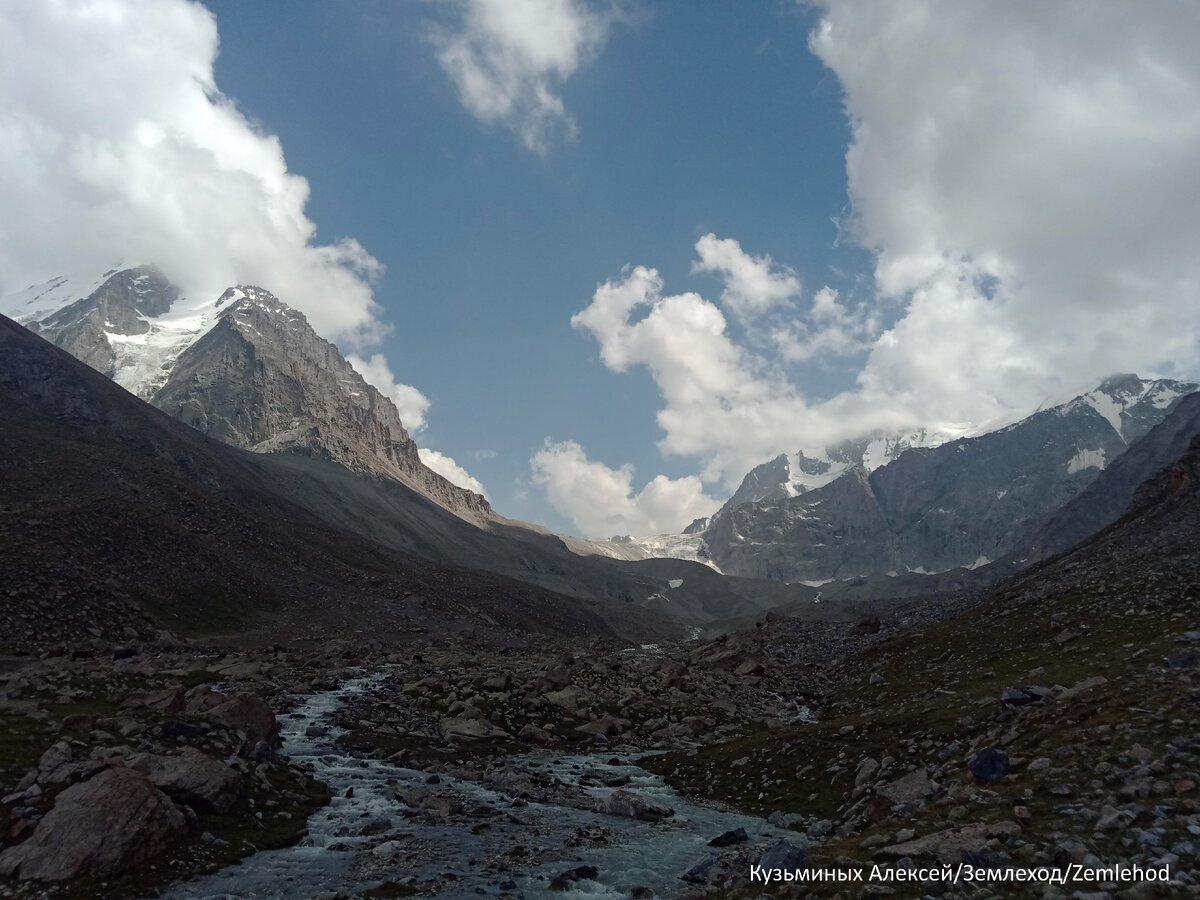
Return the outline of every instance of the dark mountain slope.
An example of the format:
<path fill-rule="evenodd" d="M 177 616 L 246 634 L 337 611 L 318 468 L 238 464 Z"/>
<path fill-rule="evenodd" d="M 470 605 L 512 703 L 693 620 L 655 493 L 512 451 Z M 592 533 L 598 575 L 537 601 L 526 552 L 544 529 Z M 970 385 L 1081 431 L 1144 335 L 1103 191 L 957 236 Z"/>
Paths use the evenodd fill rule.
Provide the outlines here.
<path fill-rule="evenodd" d="M 0 317 L 0 546 L 4 570 L 0 645 L 25 646 L 102 636 L 112 640 L 156 625 L 191 633 L 245 632 L 256 629 L 283 639 L 357 634 L 383 638 L 425 628 L 435 633 L 459 627 L 503 626 L 579 635 L 613 633 L 592 606 L 502 577 L 435 564 L 330 524 L 287 498 L 272 457 L 245 453 L 210 440 L 143 403 L 95 371 L 7 319 Z"/>
<path fill-rule="evenodd" d="M 1086 488 L 1075 498 L 1034 525 L 1008 557 L 1013 566 L 1034 562 L 1061 552 L 1117 520 L 1128 509 L 1138 487 L 1184 454 L 1193 438 L 1200 433 L 1200 394 L 1192 394 L 1181 399 L 1168 416 L 1115 460 Z"/>

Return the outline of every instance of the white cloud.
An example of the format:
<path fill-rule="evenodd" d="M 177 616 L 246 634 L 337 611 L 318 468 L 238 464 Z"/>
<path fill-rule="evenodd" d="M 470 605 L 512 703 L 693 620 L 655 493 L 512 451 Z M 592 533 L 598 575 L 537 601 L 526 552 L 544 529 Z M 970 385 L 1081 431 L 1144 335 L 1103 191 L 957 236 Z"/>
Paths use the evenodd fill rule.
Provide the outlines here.
<path fill-rule="evenodd" d="M 656 270 L 640 266 L 601 286 L 572 323 L 598 339 L 602 361 L 615 372 L 647 367 L 662 394 L 662 452 L 696 458 L 703 481 L 732 487 L 749 467 L 782 451 L 812 448 L 879 428 L 961 429 L 966 423 L 995 426 L 1090 387 L 1115 370 L 1194 378 L 1200 371 L 1200 215 L 1200 55 L 1200 5 L 1152 3 L 1143 8 L 1073 3 L 1010 5 L 973 0 L 933 0 L 900 4 L 829 1 L 810 47 L 841 78 L 853 139 L 846 158 L 853 215 L 844 224 L 848 233 L 875 254 L 878 301 L 850 306 L 830 288 L 816 292 L 809 307 L 770 284 L 774 263 L 712 236 L 702 238 L 696 270 L 726 274 L 720 305 L 695 294 L 666 295 Z M 789 361 L 817 362 L 866 352 L 854 388 L 822 402 L 812 401 L 786 373 Z M 742 341 L 729 334 L 720 306 L 741 318 L 759 311 Z"/>
<path fill-rule="evenodd" d="M 455 84 L 464 107 L 484 123 L 501 124 L 513 130 L 528 149 L 544 154 L 557 139 L 574 140 L 578 129 L 560 94 L 561 84 L 600 49 L 617 14 L 614 10 L 595 12 L 582 0 L 450 0 L 456 19 L 454 28 L 438 27 L 430 31 L 440 64 Z"/>
<path fill-rule="evenodd" d="M 469 473 L 452 458 L 435 450 L 424 448 L 418 448 L 421 460 L 427 467 L 452 483 L 458 486 L 477 493 L 487 499 L 488 495 L 481 482 Z"/>
<path fill-rule="evenodd" d="M 663 396 L 663 406 L 656 418 L 664 433 L 659 448 L 669 456 L 692 456 L 700 460 L 702 480 L 734 487 L 749 468 L 785 450 L 813 447 L 878 427 L 902 427 L 920 422 L 909 410 L 876 402 L 879 398 L 847 394 L 820 405 L 811 405 L 778 364 L 734 340 L 718 305 L 694 293 L 664 295 L 662 277 L 653 269 L 638 267 L 626 270 L 620 279 L 599 285 L 589 306 L 572 317 L 572 325 L 593 335 L 599 343 L 601 359 L 613 371 L 624 372 L 636 366 L 646 366 Z M 819 342 L 831 323 L 836 330 L 845 311 L 830 292 L 819 293 L 814 313 L 793 323 Z"/>
<path fill-rule="evenodd" d="M 1200 6 L 1156 1 L 1134 7 L 1074 2 L 1013 5 L 967 0 L 868 5 L 830 0 L 810 47 L 841 79 L 853 134 L 846 162 L 853 208 L 852 233 L 875 254 L 879 292 L 907 306 L 898 324 L 878 340 L 860 380 L 864 391 L 919 396 L 932 417 L 980 420 L 1028 410 L 1046 397 L 1087 388 L 1112 370 L 1194 374 L 1200 364 L 1200 259 L 1194 249 L 1200 242 L 1200 174 L 1194 163 L 1200 154 Z"/>
<path fill-rule="evenodd" d="M 815 292 L 807 321 L 798 317 L 776 325 L 769 335 L 783 359 L 789 362 L 800 362 L 818 358 L 843 357 L 864 351 L 868 348 L 879 327 L 878 320 L 863 307 L 853 311 L 841 302 L 838 291 L 827 286 Z"/>
<path fill-rule="evenodd" d="M 554 508 L 571 519 L 586 536 L 603 539 L 620 534 L 644 535 L 679 532 L 697 517 L 711 515 L 719 507 L 720 501 L 706 495 L 699 479 L 693 476 L 671 479 L 661 475 L 651 480 L 636 494 L 633 489 L 633 468 L 628 465 L 613 469 L 598 461 L 590 460 L 580 445 L 572 441 L 554 442 L 547 440 L 544 447 L 531 458 L 534 482 L 542 487 Z"/>
<path fill-rule="evenodd" d="M 0 3 L 0 234 L 0 295 L 65 272 L 102 272 L 118 260 L 155 263 L 191 297 L 209 297 L 236 283 L 259 283 L 306 314 L 317 331 L 334 340 L 367 345 L 382 332 L 370 283 L 383 267 L 353 239 L 318 245 L 315 226 L 304 213 L 310 190 L 305 179 L 288 171 L 279 139 L 247 120 L 216 86 L 213 67 L 218 47 L 217 21 L 205 7 L 189 0 L 111 0 L 89 3 L 43 0 Z"/>
<path fill-rule="evenodd" d="M 385 396 L 392 400 L 399 412 L 402 423 L 411 434 L 421 431 L 426 423 L 426 414 L 431 404 L 430 400 L 415 387 L 397 382 L 383 354 L 375 353 L 367 359 L 352 353 L 346 357 L 351 366 L 369 383 L 375 387 Z"/>
<path fill-rule="evenodd" d="M 787 267 L 777 268 L 769 256 L 753 256 L 744 252 L 739 242 L 734 239 L 720 239 L 710 232 L 699 239 L 695 247 L 700 259 L 693 264 L 693 272 L 714 272 L 723 275 L 725 287 L 720 299 L 723 306 L 740 319 L 746 320 L 789 302 L 801 292 L 801 282 L 797 275 Z"/>

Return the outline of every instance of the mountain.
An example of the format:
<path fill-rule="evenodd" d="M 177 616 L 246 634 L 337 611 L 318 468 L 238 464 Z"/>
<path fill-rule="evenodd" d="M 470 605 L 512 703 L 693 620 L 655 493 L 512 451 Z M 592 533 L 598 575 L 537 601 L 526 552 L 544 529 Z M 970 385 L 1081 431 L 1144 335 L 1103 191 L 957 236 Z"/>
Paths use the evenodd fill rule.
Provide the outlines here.
<path fill-rule="evenodd" d="M 1008 553 L 1025 527 L 1062 506 L 1086 488 L 1107 465 L 1170 413 L 1180 398 L 1197 390 L 1198 385 L 1124 375 L 1108 379 L 1095 390 L 990 434 L 954 440 L 931 447 L 908 446 L 883 466 L 848 465 L 838 476 L 818 487 L 797 492 L 784 456 L 750 473 L 739 492 L 743 496 L 766 495 L 758 501 L 725 504 L 704 534 L 704 552 L 723 572 L 740 576 L 811 582 L 908 572 L 936 572 L 983 565 Z M 875 449 L 887 454 L 900 444 L 884 442 Z M 871 442 L 856 442 L 853 447 L 871 447 Z M 773 479 L 775 488 L 763 490 Z"/>
<path fill-rule="evenodd" d="M 1012 565 L 1023 566 L 1062 552 L 1120 518 L 1130 506 L 1139 488 L 1184 454 L 1195 437 L 1200 434 L 1200 392 L 1181 397 L 1166 417 L 1100 473 L 1095 480 L 1068 503 L 1032 524 L 1008 556 Z"/>
<path fill-rule="evenodd" d="M 245 285 L 229 288 L 217 297 L 199 303 L 182 297 L 177 287 L 151 266 L 107 272 L 101 279 L 57 279 L 0 301 L 0 309 L 18 313 L 26 326 L 172 416 L 231 445 L 258 452 L 285 452 L 327 459 L 357 471 L 397 480 L 423 493 L 448 510 L 473 521 L 486 521 L 493 513 L 484 497 L 459 487 L 424 466 L 394 404 L 360 376 L 333 345 L 316 334 L 305 317 L 262 288 Z M 76 298 L 72 283 L 86 285 L 87 295 Z"/>
<path fill-rule="evenodd" d="M 572 598 L 518 580 L 433 561 L 392 541 L 371 539 L 367 528 L 349 529 L 314 511 L 311 497 L 318 474 L 298 478 L 289 462 L 367 482 L 328 461 L 246 452 L 203 436 L 124 391 L 106 377 L 0 315 L 0 463 L 4 488 L 0 504 L 0 546 L 5 614 L 0 620 L 0 647 L 33 648 L 97 638 L 120 641 L 166 628 L 185 634 L 257 635 L 262 640 L 326 641 L 332 638 L 402 637 L 410 633 L 446 634 L 465 628 L 487 632 L 513 628 L 567 635 L 613 636 L 608 620 L 636 623 L 629 634 L 662 634 L 662 626 L 626 607 Z M 482 533 L 396 482 L 422 521 Z"/>

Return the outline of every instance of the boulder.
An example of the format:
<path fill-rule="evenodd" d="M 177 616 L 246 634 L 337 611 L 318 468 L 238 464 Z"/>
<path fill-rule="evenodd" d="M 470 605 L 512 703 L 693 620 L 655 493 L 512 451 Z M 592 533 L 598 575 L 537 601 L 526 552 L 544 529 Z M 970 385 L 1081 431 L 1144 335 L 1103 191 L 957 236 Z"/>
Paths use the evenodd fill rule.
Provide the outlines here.
<path fill-rule="evenodd" d="M 805 857 L 804 849 L 783 838 L 765 852 L 759 860 L 757 865 L 766 870 L 796 870 L 804 867 Z"/>
<path fill-rule="evenodd" d="M 564 872 L 555 877 L 550 884 L 550 889 L 556 891 L 565 891 L 572 890 L 575 882 L 582 880 L 595 880 L 599 874 L 596 866 L 584 865 Z"/>
<path fill-rule="evenodd" d="M 243 778 L 227 765 L 189 746 L 181 754 L 173 756 L 139 754 L 127 760 L 127 766 L 147 776 L 151 783 L 177 801 L 188 805 L 200 812 L 228 813 L 233 809 L 243 790 Z"/>
<path fill-rule="evenodd" d="M 279 746 L 279 725 L 274 713 L 266 702 L 254 695 L 246 693 L 228 695 L 205 689 L 192 695 L 187 704 L 187 713 L 201 716 L 208 721 L 242 733 L 251 741 L 266 741 L 273 746 Z"/>
<path fill-rule="evenodd" d="M 165 850 L 188 831 L 187 819 L 179 809 L 141 773 L 126 768 L 114 768 L 64 790 L 28 840 L 0 854 L 0 874 L 25 880 L 60 881 L 83 876 L 108 877 L 141 865 Z"/>
<path fill-rule="evenodd" d="M 977 782 L 987 784 L 997 782 L 1009 773 L 1011 766 L 1009 758 L 1005 751 L 992 747 L 985 747 L 973 754 L 969 761 L 968 767 Z"/>
<path fill-rule="evenodd" d="M 674 809 L 658 804 L 630 791 L 618 789 L 601 802 L 600 811 L 610 815 L 629 817 L 643 821 L 656 822 L 674 816 Z"/>
<path fill-rule="evenodd" d="M 877 793 L 894 804 L 910 803 L 928 798 L 935 792 L 936 786 L 929 778 L 925 770 L 920 768 L 879 788 Z"/>
<path fill-rule="evenodd" d="M 583 734 L 613 736 L 620 734 L 629 727 L 630 721 L 623 718 L 611 716 L 604 716 L 577 727 L 576 731 Z"/>
<path fill-rule="evenodd" d="M 725 847 L 749 841 L 749 837 L 744 828 L 739 828 L 723 833 L 714 838 L 708 842 L 708 846 L 715 847 Z"/>
<path fill-rule="evenodd" d="M 450 717 L 442 719 L 439 723 L 439 731 L 445 740 L 454 742 L 461 741 L 465 742 L 494 739 L 504 739 L 512 737 L 508 732 L 483 717 L 473 718 Z"/>
<path fill-rule="evenodd" d="M 956 828 L 946 829 L 926 836 L 884 847 L 879 851 L 882 855 L 894 859 L 909 857 L 922 858 L 935 858 L 946 864 L 953 864 L 962 861 L 964 853 L 982 853 L 993 838 L 1005 839 L 1019 833 L 1020 827 L 1014 822 L 978 823 Z"/>

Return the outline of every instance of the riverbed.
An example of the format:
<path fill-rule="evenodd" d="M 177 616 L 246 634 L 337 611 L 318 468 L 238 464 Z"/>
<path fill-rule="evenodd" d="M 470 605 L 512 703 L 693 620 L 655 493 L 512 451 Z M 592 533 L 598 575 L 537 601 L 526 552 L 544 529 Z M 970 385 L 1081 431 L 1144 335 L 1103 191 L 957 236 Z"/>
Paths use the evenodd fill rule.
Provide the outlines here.
<path fill-rule="evenodd" d="M 510 758 L 511 767 L 557 785 L 562 801 L 526 802 L 478 781 L 436 775 L 354 755 L 338 747 L 339 729 L 332 724 L 332 714 L 349 698 L 375 688 L 384 675 L 354 677 L 333 690 L 313 694 L 282 721 L 283 752 L 331 789 L 332 802 L 309 817 L 307 836 L 295 846 L 253 854 L 234 867 L 174 887 L 165 895 L 176 900 L 216 900 L 220 898 L 299 898 L 346 897 L 388 881 L 443 898 L 490 896 L 628 898 L 639 888 L 661 898 L 682 894 L 689 886 L 678 877 L 716 852 L 707 843 L 716 836 L 744 828 L 748 846 L 765 849 L 783 837 L 797 837 L 756 818 L 693 804 L 637 764 L 636 754 L 607 751 L 602 754 L 533 754 Z M 656 823 L 587 809 L 619 788 L 674 810 L 674 815 Z M 424 798 L 433 811 L 452 810 L 447 816 L 416 810 L 398 797 Z M 551 889 L 554 878 L 573 871 L 573 877 Z"/>

